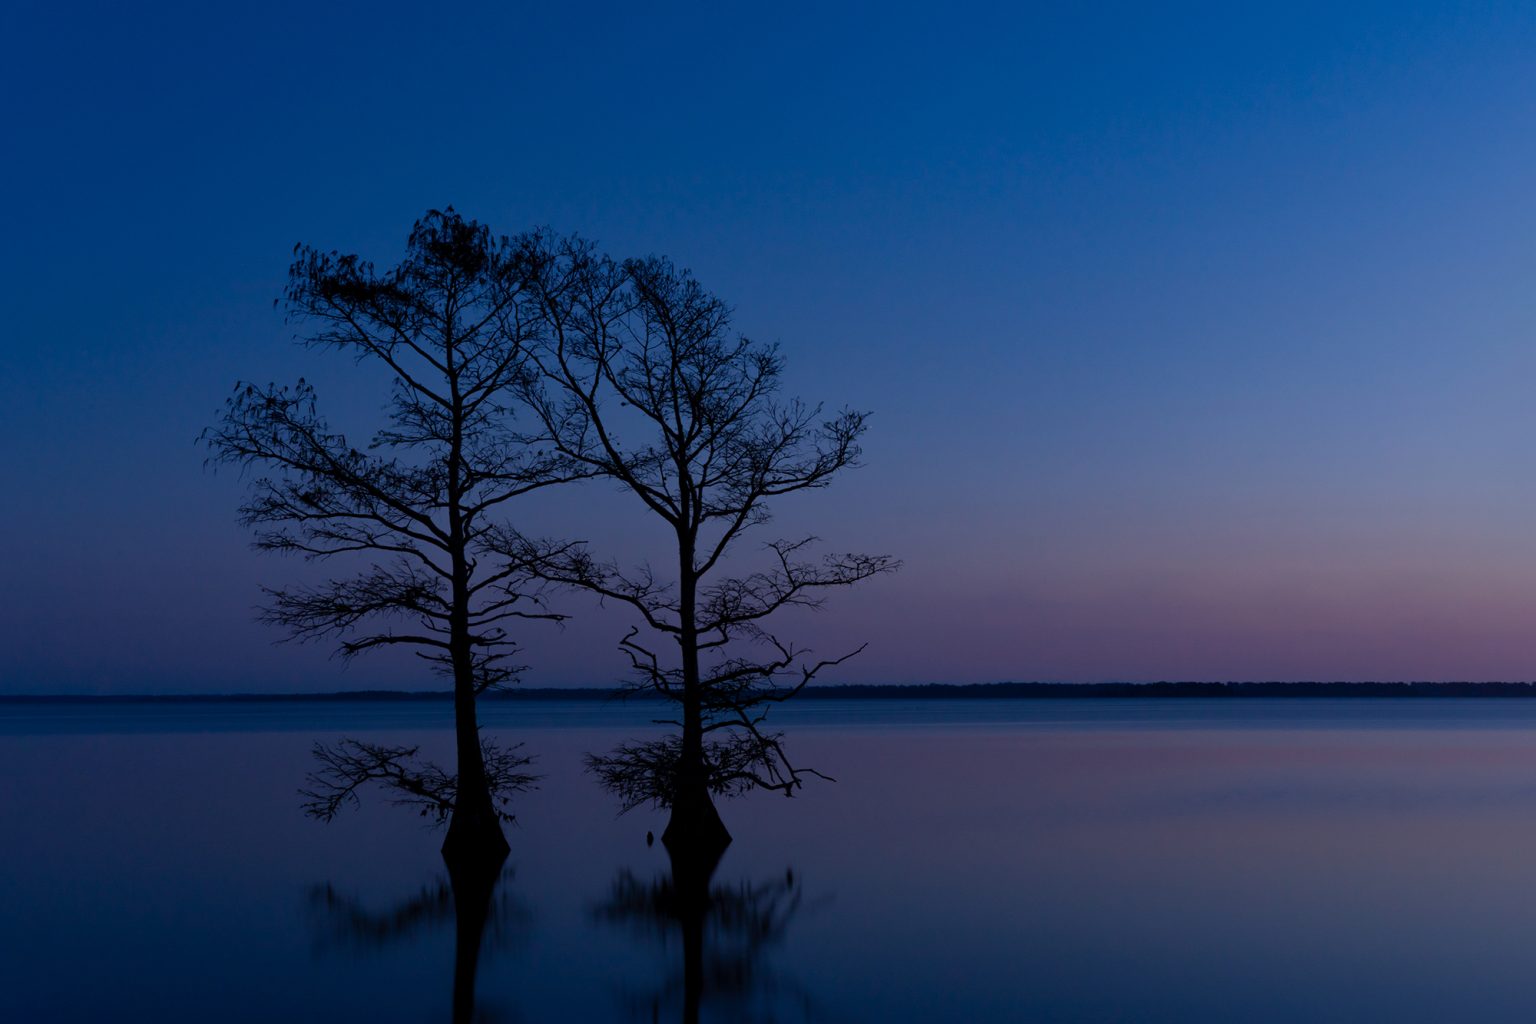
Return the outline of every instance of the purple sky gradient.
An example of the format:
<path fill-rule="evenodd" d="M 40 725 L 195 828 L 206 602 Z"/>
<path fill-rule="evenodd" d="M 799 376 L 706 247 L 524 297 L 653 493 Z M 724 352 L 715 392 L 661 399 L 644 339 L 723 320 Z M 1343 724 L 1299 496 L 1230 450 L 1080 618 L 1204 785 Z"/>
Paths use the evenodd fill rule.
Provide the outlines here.
<path fill-rule="evenodd" d="M 274 7 L 242 14 L 196 7 L 82 12 L 22 4 L 4 16 L 0 93 L 14 155 L 0 171 L 8 202 L 0 426 L 0 525 L 7 540 L 0 605 L 0 693 L 303 690 L 435 686 L 412 659 L 363 659 L 344 669 L 322 649 L 283 646 L 251 617 L 259 586 L 298 579 L 300 564 L 252 554 L 234 516 L 242 491 L 235 473 L 204 474 L 195 440 L 236 380 L 313 380 L 335 419 L 366 427 L 383 395 L 345 360 L 296 348 L 273 305 L 296 240 L 393 262 L 414 216 L 448 203 L 509 233 L 542 223 L 595 237 L 616 254 L 668 253 L 734 306 L 741 331 L 783 345 L 789 394 L 874 410 L 864 466 L 825 492 L 790 502 L 760 538 L 814 531 L 829 547 L 897 554 L 904 572 L 842 594 L 792 633 L 826 654 L 871 641 L 832 681 L 1536 678 L 1536 190 L 1536 16 L 1524 5 L 1223 5 L 1070 15 L 984 9 L 843 14 L 524 12 L 488 5 L 441 38 L 404 8 L 363 20 Z M 608 684 L 622 672 L 616 616 L 588 613 L 563 631 L 530 630 L 528 685 Z M 603 547 L 640 556 L 657 530 L 621 495 L 594 488 L 516 510 L 533 531 L 579 530 Z"/>

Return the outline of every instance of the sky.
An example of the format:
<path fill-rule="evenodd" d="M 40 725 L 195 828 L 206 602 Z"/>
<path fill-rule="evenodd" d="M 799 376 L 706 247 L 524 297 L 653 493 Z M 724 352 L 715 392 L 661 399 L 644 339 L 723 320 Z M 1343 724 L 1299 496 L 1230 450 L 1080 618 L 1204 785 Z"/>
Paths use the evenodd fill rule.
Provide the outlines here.
<path fill-rule="evenodd" d="M 863 468 L 783 507 L 763 538 L 814 533 L 831 549 L 891 553 L 904 570 L 840 594 L 793 634 L 825 655 L 870 643 L 829 682 L 1536 678 L 1536 188 L 1536 9 L 1527 4 L 763 5 L 47 4 L 13 0 L 0 11 L 4 224 L 0 397 L 0 693 L 286 692 L 436 685 L 411 658 L 340 661 L 253 621 L 260 587 L 302 578 L 303 565 L 253 552 L 235 516 L 244 489 L 237 473 L 206 471 L 196 440 L 237 380 L 315 382 L 323 404 L 366 429 L 384 398 L 345 358 L 300 349 L 275 305 L 295 242 L 394 261 L 416 216 L 448 204 L 504 233 L 543 225 L 592 237 L 616 255 L 666 253 L 732 305 L 742 333 L 782 345 L 788 394 L 872 411 Z M 614 613 L 587 608 L 567 628 L 528 630 L 526 685 L 607 685 L 623 673 Z M 532 501 L 512 517 L 531 529 L 569 528 L 620 552 L 655 528 L 621 494 L 600 487 Z"/>

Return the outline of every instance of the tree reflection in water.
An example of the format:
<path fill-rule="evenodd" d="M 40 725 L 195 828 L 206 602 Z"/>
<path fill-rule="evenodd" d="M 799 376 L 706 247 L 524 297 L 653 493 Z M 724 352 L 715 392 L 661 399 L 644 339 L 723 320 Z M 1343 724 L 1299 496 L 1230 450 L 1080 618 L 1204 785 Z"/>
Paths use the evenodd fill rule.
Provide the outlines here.
<path fill-rule="evenodd" d="M 765 955 L 783 940 L 790 923 L 802 907 L 801 887 L 791 869 L 775 880 L 712 885 L 724 848 L 709 852 L 669 851 L 671 871 L 647 883 L 626 869 L 619 872 L 606 899 L 595 908 L 594 917 L 600 922 L 624 926 L 668 953 L 674 934 L 681 940 L 681 966 L 669 966 L 649 995 L 626 994 L 625 1001 L 636 1018 L 658 1022 L 680 1008 L 683 1024 L 697 1024 L 706 1006 L 723 1020 L 749 1022 L 811 1018 L 811 999 L 802 989 L 764 964 Z"/>
<path fill-rule="evenodd" d="M 475 987 L 482 946 L 493 947 L 511 940 L 525 927 L 531 913 L 505 887 L 513 872 L 500 862 L 459 864 L 448 862 L 447 878 L 440 877 L 411 896 L 380 910 L 370 910 L 357 899 L 340 894 L 332 883 L 314 886 L 308 894 L 321 944 L 373 950 L 415 939 L 424 933 L 452 922 L 455 930 L 455 943 L 451 1021 L 455 1024 L 468 1024 L 472 1021 L 489 1022 L 504 1018 L 489 1007 L 476 1007 Z"/>

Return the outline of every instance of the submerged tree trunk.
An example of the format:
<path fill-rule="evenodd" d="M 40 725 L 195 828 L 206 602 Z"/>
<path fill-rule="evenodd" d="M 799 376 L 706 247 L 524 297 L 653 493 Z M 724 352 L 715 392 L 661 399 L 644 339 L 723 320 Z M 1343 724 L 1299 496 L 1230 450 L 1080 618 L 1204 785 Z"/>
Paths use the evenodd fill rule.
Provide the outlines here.
<path fill-rule="evenodd" d="M 704 761 L 702 719 L 699 702 L 696 698 L 684 700 L 681 754 L 674 779 L 671 812 L 662 840 L 670 851 L 686 850 L 717 854 L 730 844 L 731 837 L 715 807 L 708 787 L 708 768 Z"/>
<path fill-rule="evenodd" d="M 441 853 L 450 861 L 503 861 L 510 850 L 496 813 L 487 780 L 477 718 L 475 675 L 470 626 L 470 567 L 467 549 L 468 520 L 462 504 L 466 486 L 462 470 L 464 409 L 456 368 L 454 345 L 445 343 L 447 371 L 452 397 L 452 420 L 447 482 L 449 551 L 452 560 L 450 589 L 449 650 L 453 673 L 457 756 L 457 784 L 455 804 Z M 451 322 L 446 335 L 453 337 Z"/>
<path fill-rule="evenodd" d="M 456 681 L 454 694 L 457 756 L 457 785 L 454 805 L 441 854 L 452 864 L 479 861 L 501 863 L 510 850 L 495 809 L 486 776 L 477 720 L 475 694 L 468 680 Z"/>
<path fill-rule="evenodd" d="M 709 790 L 708 767 L 705 761 L 701 681 L 696 620 L 697 575 L 694 566 L 694 543 L 691 537 L 680 531 L 680 643 L 683 674 L 682 724 L 680 757 L 675 770 L 670 818 L 662 839 L 670 851 L 689 849 L 718 855 L 732 840 L 715 807 Z"/>

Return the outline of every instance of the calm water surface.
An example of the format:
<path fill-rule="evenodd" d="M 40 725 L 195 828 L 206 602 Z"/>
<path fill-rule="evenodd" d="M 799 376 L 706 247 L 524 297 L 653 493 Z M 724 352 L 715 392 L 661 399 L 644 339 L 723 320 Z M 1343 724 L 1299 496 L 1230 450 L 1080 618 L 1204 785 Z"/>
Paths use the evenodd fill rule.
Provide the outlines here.
<path fill-rule="evenodd" d="M 518 803 L 512 855 L 493 898 L 473 980 L 477 1019 L 488 1021 L 682 1021 L 694 997 L 708 1021 L 1517 1021 L 1536 1012 L 1536 701 L 1242 699 L 1219 701 L 822 701 L 782 710 L 798 757 L 838 778 L 795 797 L 755 796 L 723 806 L 736 840 L 709 879 L 675 879 L 663 849 L 644 840 L 664 819 L 646 811 L 622 817 L 580 770 L 580 756 L 647 729 L 645 708 L 557 701 L 492 705 L 486 729 L 537 754 L 545 783 Z M 446 704 L 293 702 L 275 704 L 1 705 L 0 1021 L 448 1021 L 473 935 L 458 927 L 435 832 L 378 800 L 328 826 L 301 817 L 296 796 L 314 743 L 348 735 L 445 751 L 450 742 Z"/>

